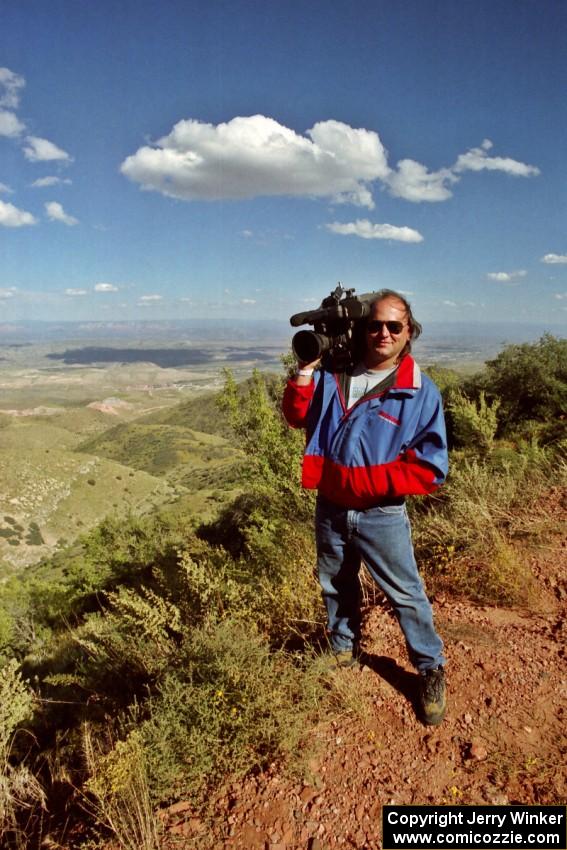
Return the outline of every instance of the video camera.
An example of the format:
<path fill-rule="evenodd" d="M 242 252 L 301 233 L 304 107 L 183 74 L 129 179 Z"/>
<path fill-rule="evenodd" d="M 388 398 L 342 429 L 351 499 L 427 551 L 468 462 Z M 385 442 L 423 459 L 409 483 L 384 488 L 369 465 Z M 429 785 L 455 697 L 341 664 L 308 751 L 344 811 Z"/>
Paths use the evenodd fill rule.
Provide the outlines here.
<path fill-rule="evenodd" d="M 345 290 L 339 282 L 334 291 L 322 301 L 320 308 L 291 316 L 290 323 L 295 327 L 305 324 L 314 325 L 314 330 L 303 330 L 296 333 L 292 340 L 292 347 L 295 355 L 301 363 L 310 363 L 324 356 L 326 366 L 330 364 L 334 371 L 345 369 L 356 361 L 361 353 L 355 350 L 363 343 L 362 334 L 363 322 L 370 314 L 372 304 L 380 293 L 366 293 L 356 297 L 354 289 Z"/>

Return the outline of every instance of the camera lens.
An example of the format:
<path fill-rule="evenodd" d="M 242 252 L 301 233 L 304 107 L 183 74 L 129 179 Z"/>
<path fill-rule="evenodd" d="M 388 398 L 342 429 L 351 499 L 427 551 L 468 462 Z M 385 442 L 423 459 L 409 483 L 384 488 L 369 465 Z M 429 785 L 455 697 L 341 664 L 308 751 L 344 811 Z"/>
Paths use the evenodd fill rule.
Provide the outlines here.
<path fill-rule="evenodd" d="M 305 363 L 310 363 L 320 358 L 324 352 L 330 348 L 332 340 L 326 336 L 312 331 L 304 330 L 294 334 L 292 341 L 292 348 L 298 360 Z"/>

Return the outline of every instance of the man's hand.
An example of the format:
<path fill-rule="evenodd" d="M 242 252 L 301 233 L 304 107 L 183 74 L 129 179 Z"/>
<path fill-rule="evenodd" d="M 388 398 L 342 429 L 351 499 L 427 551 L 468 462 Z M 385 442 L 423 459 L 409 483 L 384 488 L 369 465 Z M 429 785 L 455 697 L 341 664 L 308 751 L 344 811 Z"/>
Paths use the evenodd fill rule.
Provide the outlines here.
<path fill-rule="evenodd" d="M 320 358 L 312 362 L 306 363 L 302 361 L 298 361 L 298 369 L 295 380 L 298 386 L 305 386 L 311 383 L 313 379 L 313 371 L 321 364 L 321 358 Z"/>

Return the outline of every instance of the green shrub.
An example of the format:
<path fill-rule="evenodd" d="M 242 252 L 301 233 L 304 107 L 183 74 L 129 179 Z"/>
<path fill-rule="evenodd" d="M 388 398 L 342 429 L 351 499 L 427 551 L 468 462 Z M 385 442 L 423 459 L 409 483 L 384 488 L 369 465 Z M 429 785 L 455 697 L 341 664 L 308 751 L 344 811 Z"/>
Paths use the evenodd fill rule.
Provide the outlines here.
<path fill-rule="evenodd" d="M 434 382 L 440 391 L 444 402 L 446 402 L 451 392 L 458 389 L 462 382 L 462 377 L 455 370 L 435 364 L 425 368 L 424 371 Z"/>
<path fill-rule="evenodd" d="M 250 479 L 263 482 L 265 486 L 272 488 L 279 492 L 299 494 L 300 470 L 304 439 L 302 433 L 288 427 L 281 412 L 280 401 L 283 390 L 283 380 L 270 380 L 256 370 L 243 389 L 237 387 L 231 372 L 225 369 L 225 386 L 217 402 L 227 416 L 238 445 L 243 451 L 249 463 L 248 472 Z"/>
<path fill-rule="evenodd" d="M 247 588 L 247 605 L 257 624 L 276 646 L 299 642 L 322 631 L 323 613 L 319 586 L 314 573 L 316 558 L 313 529 L 313 503 L 258 488 L 239 496 L 221 512 L 218 519 L 198 530 L 199 535 L 213 545 L 229 552 L 235 563 L 243 586 Z"/>
<path fill-rule="evenodd" d="M 17 575 L 11 577 L 0 586 L 0 658 L 15 658 L 21 661 L 29 652 L 39 652 L 51 633 L 50 621 L 59 616 L 61 600 L 65 598 L 65 593 L 55 579 L 44 581 L 33 576 L 28 577 Z"/>
<path fill-rule="evenodd" d="M 453 390 L 449 393 L 447 409 L 452 421 L 452 433 L 456 446 L 470 449 L 481 454 L 486 454 L 491 450 L 498 425 L 497 415 L 500 403 L 496 398 L 491 404 L 487 403 L 484 392 L 481 391 L 477 401 L 467 399 L 459 390 Z"/>
<path fill-rule="evenodd" d="M 93 736 L 108 727 L 108 717 L 115 717 L 114 734 L 126 741 L 132 728 L 140 728 L 153 801 L 183 791 L 197 794 L 228 772 L 239 772 L 295 749 L 324 690 L 315 672 L 301 671 L 295 657 L 273 647 L 313 627 L 311 603 L 321 604 L 310 564 L 304 578 L 292 572 L 294 558 L 306 557 L 300 538 L 289 538 L 289 561 L 276 544 L 277 522 L 271 528 L 255 529 L 263 543 L 252 557 L 243 550 L 235 559 L 223 548 L 191 535 L 176 560 L 154 563 L 141 586 L 120 587 L 104 594 L 104 610 L 87 615 L 81 624 L 52 640 L 42 653 L 43 688 L 46 698 L 73 703 L 73 711 L 65 715 L 58 701 L 56 716 L 44 715 L 44 723 L 67 727 L 68 759 L 76 749 L 79 724 L 88 720 Z M 95 795 L 101 810 L 126 805 L 124 799 L 103 794 L 99 789 Z M 105 774 L 107 763 L 103 758 L 93 775 Z M 122 764 L 124 753 L 120 749 L 115 755 Z M 309 583 L 310 595 L 302 592 Z M 134 726 L 127 718 L 135 715 Z"/>
<path fill-rule="evenodd" d="M 36 546 L 40 545 L 44 545 L 45 542 L 41 534 L 40 528 L 36 522 L 32 522 L 29 526 L 25 541 L 29 545 Z"/>
<path fill-rule="evenodd" d="M 197 795 L 227 775 L 240 775 L 256 765 L 264 765 L 278 756 L 295 754 L 321 697 L 322 687 L 316 675 L 298 664 L 284 652 L 273 652 L 251 624 L 228 619 L 213 625 L 206 625 L 193 630 L 182 646 L 180 670 L 174 675 L 168 674 L 152 704 L 152 713 L 141 729 L 147 755 L 148 773 L 158 799 L 180 793 Z"/>
<path fill-rule="evenodd" d="M 10 757 L 14 748 L 17 730 L 24 722 L 29 721 L 33 713 L 34 699 L 29 689 L 23 681 L 16 660 L 10 660 L 0 671 L 0 839 L 19 847 L 25 847 L 25 836 L 19 831 L 17 817 L 18 813 L 37 804 L 44 806 L 45 795 L 38 781 L 26 764 L 21 761 L 13 765 Z"/>
<path fill-rule="evenodd" d="M 16 660 L 12 659 L 3 666 L 0 676 L 0 753 L 5 756 L 9 750 L 11 738 L 19 725 L 30 718 L 33 712 L 33 698 L 29 689 L 23 681 Z"/>
<path fill-rule="evenodd" d="M 477 395 L 483 389 L 490 399 L 500 399 L 500 429 L 502 435 L 513 434 L 523 422 L 549 423 L 554 429 L 561 421 L 563 438 L 566 432 L 565 411 L 567 407 L 567 339 L 558 339 L 546 333 L 537 343 L 507 346 L 495 359 L 487 362 L 485 372 L 466 383 L 467 395 Z"/>

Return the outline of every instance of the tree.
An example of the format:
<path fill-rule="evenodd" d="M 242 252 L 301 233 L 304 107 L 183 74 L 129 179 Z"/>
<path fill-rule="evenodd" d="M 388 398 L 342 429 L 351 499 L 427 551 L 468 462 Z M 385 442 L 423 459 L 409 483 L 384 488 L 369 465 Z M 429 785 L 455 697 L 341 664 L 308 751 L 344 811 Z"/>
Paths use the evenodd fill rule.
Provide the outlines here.
<path fill-rule="evenodd" d="M 497 357 L 486 364 L 486 372 L 478 379 L 469 383 L 467 395 L 472 391 L 478 396 L 483 389 L 489 398 L 500 398 L 499 418 L 502 431 L 510 433 L 515 430 L 519 424 L 531 421 L 546 423 L 554 427 L 563 420 L 567 409 L 567 339 L 559 339 L 546 333 L 538 342 L 509 345 Z"/>

